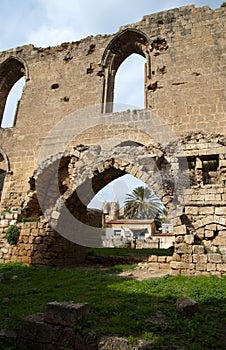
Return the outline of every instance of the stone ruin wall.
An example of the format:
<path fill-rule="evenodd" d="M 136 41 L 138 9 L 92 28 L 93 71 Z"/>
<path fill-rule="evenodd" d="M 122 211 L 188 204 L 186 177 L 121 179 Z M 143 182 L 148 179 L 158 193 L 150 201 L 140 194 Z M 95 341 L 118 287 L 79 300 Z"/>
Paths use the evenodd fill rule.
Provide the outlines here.
<path fill-rule="evenodd" d="M 141 127 L 140 116 L 143 112 L 129 112 L 130 118 L 124 113 L 111 113 L 111 103 L 113 99 L 114 77 L 118 68 L 125 58 L 132 53 L 139 53 L 146 59 L 145 72 L 145 108 L 161 118 L 181 141 L 185 153 L 196 166 L 190 170 L 194 173 L 191 177 L 195 181 L 186 193 L 187 199 L 183 214 L 174 221 L 176 238 L 175 261 L 171 263 L 174 273 L 185 273 L 194 274 L 209 271 L 197 264 L 196 245 L 204 241 L 205 248 L 203 264 L 207 264 L 207 254 L 219 254 L 217 262 L 209 261 L 208 269 L 221 274 L 225 272 L 217 264 L 222 264 L 225 244 L 225 145 L 223 141 L 226 134 L 225 111 L 225 20 L 226 14 L 225 7 L 212 11 L 209 7 L 197 8 L 193 5 L 145 16 L 140 22 L 122 27 L 117 34 L 92 36 L 77 42 L 62 44 L 56 47 L 36 48 L 31 44 L 0 53 L 0 119 L 3 114 L 5 98 L 13 85 L 21 76 L 25 76 L 26 82 L 17 112 L 13 128 L 0 128 L 0 168 L 6 172 L 1 197 L 1 210 L 21 207 L 28 195 L 33 195 L 32 185 L 28 180 L 37 168 L 39 149 L 51 129 L 68 114 L 86 107 L 96 105 L 102 110 L 103 120 L 108 120 L 109 126 L 94 126 L 87 121 L 87 129 L 75 137 L 70 147 L 80 144 L 91 146 L 95 144 L 102 145 L 108 138 L 134 141 L 148 147 L 152 143 L 168 141 L 164 140 L 158 124 L 153 125 L 152 134 L 145 132 L 145 123 Z M 209 181 L 202 178 L 202 160 L 212 156 L 218 159 L 218 168 Z M 16 259 L 21 253 L 19 247 L 7 248 L 2 238 L 0 257 L 3 261 Z M 139 169 L 135 170 L 134 165 L 128 168 L 121 164 L 122 171 L 130 173 L 144 180 L 147 174 L 138 175 Z M 2 217 L 1 224 L 1 237 L 3 237 L 6 222 Z M 193 140 L 183 139 L 182 135 L 194 135 Z M 37 222 L 37 229 L 43 229 L 42 224 Z M 196 137 L 198 130 L 202 130 L 201 136 Z M 78 126 L 80 122 L 78 114 L 77 119 Z M 55 143 L 61 143 L 59 138 Z"/>

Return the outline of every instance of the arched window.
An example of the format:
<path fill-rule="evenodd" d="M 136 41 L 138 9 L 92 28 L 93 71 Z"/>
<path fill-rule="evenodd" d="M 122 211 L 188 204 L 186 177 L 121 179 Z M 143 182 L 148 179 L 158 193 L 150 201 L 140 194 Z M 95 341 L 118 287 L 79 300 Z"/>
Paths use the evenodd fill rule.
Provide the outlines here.
<path fill-rule="evenodd" d="M 26 71 L 24 63 L 16 58 L 10 57 L 0 65 L 0 127 L 9 127 L 14 125 L 15 121 L 14 121 L 16 114 L 18 103 L 17 105 L 18 97 L 21 98 L 22 91 L 25 81 L 24 77 Z M 14 102 L 14 107 L 13 109 L 12 102 L 12 95 Z M 7 102 L 7 110 L 6 107 L 6 100 Z"/>
<path fill-rule="evenodd" d="M 108 45 L 104 52 L 101 64 L 102 66 L 102 71 L 99 75 L 103 76 L 103 84 L 102 107 L 102 113 L 111 113 L 113 110 L 114 95 L 115 81 L 116 74 L 120 66 L 129 56 L 133 54 L 137 54 L 143 56 L 146 61 L 147 68 L 145 78 L 150 76 L 150 59 L 149 40 L 145 33 L 144 33 L 139 30 L 130 28 L 123 31 L 116 35 Z"/>
<path fill-rule="evenodd" d="M 144 108 L 144 68 L 145 60 L 143 56 L 136 54 L 132 54 L 121 64 L 117 71 L 115 78 L 115 85 L 114 98 L 113 111 L 116 112 L 127 109 L 130 106 L 134 106 L 140 108 Z"/>
<path fill-rule="evenodd" d="M 13 127 L 15 123 L 20 100 L 22 95 L 24 84 L 25 86 L 25 78 L 23 77 L 17 81 L 11 89 L 8 95 L 3 114 L 1 125 L 2 128 Z"/>

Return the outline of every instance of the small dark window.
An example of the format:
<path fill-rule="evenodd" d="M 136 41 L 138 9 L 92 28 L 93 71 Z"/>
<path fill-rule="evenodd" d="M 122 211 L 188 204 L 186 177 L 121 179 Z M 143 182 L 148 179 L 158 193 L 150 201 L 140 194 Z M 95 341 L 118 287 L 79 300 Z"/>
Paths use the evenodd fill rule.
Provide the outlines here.
<path fill-rule="evenodd" d="M 59 88 L 59 84 L 57 83 L 55 83 L 51 85 L 51 89 L 58 89 Z"/>
<path fill-rule="evenodd" d="M 202 163 L 202 167 L 203 171 L 209 172 L 210 171 L 217 171 L 219 164 L 219 155 L 212 155 L 210 156 L 203 156 L 201 157 Z"/>

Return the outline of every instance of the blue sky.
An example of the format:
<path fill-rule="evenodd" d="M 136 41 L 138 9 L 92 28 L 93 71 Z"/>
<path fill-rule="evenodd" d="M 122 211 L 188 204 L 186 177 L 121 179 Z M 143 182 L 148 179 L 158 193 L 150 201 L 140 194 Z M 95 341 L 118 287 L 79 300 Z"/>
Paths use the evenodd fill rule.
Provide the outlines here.
<path fill-rule="evenodd" d="M 198 7 L 209 5 L 212 9 L 219 8 L 223 1 L 206 0 L 194 1 L 190 0 L 164 1 L 136 0 L 24 0 L 1 0 L 0 5 L 0 20 L 1 26 L 0 47 L 0 51 L 6 50 L 27 44 L 32 44 L 37 47 L 44 47 L 56 45 L 69 41 L 76 41 L 89 35 L 106 34 L 111 34 L 117 32 L 120 26 L 139 21 L 145 15 L 173 8 L 194 4 Z M 143 62 L 138 62 L 136 57 L 132 57 L 120 67 L 120 73 L 116 79 L 116 84 L 121 85 L 121 90 L 116 90 L 116 102 L 121 102 L 142 108 L 143 100 L 142 94 L 138 96 L 136 92 L 130 89 L 130 94 L 124 92 L 129 90 L 124 88 L 128 84 L 137 88 L 142 91 L 143 82 L 141 78 L 142 74 L 132 76 L 130 72 L 135 72 L 143 69 Z M 114 182 L 108 190 L 108 200 L 122 199 L 122 194 L 129 191 L 141 183 L 127 178 L 126 181 L 122 178 L 118 183 Z M 13 107 L 9 100 L 9 115 L 8 120 L 13 117 Z M 11 100 L 15 101 L 20 93 L 21 86 L 14 94 Z M 104 195 L 100 194 L 100 200 L 104 200 Z"/>
<path fill-rule="evenodd" d="M 118 30 L 121 25 L 132 23 L 140 20 L 144 15 L 168 9 L 187 5 L 194 4 L 198 7 L 208 5 L 213 9 L 219 7 L 223 1 L 209 0 L 193 0 L 161 1 L 139 0 L 58 0 L 1 0 L 0 5 L 0 18 L 1 28 L 0 51 L 30 43 L 39 46 L 45 47 L 51 45 L 56 45 L 66 41 L 74 41 L 90 35 L 114 33 Z"/>

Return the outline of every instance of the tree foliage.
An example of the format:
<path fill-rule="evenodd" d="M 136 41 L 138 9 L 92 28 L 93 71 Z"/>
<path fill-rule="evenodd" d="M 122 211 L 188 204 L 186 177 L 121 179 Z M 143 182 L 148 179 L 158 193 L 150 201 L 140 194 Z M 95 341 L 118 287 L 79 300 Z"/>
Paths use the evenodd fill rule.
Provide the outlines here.
<path fill-rule="evenodd" d="M 132 219 L 130 218 L 139 219 L 153 219 L 157 216 L 161 216 L 165 212 L 165 208 L 162 204 L 161 200 L 147 187 L 139 186 L 133 190 L 131 194 L 128 194 L 124 203 L 124 212 L 126 217 Z"/>

